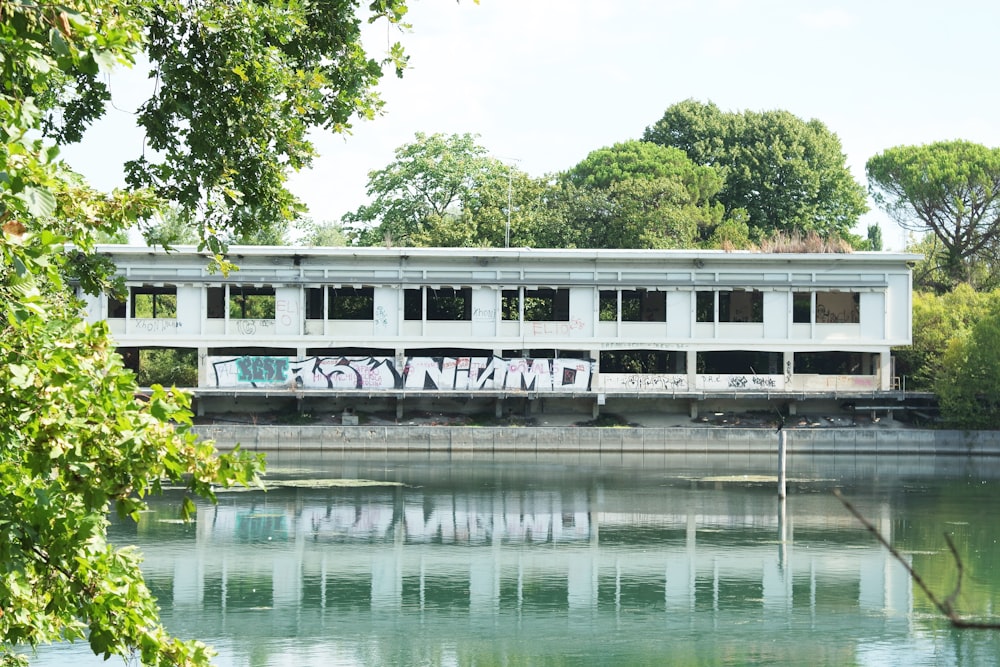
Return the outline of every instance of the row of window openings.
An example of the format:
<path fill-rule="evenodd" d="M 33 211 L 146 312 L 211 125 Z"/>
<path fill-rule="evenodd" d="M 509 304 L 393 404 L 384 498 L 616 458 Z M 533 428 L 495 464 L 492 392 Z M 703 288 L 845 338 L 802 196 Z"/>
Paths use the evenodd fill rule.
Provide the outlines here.
<path fill-rule="evenodd" d="M 468 321 L 472 319 L 471 288 L 419 288 L 404 290 L 404 320 Z M 374 290 L 370 287 L 328 288 L 325 302 L 323 288 L 306 288 L 306 319 L 369 320 L 374 319 Z M 503 290 L 501 297 L 501 319 L 507 321 L 569 321 L 569 289 L 526 289 L 522 300 L 520 290 Z M 860 323 L 860 294 L 853 292 L 794 292 L 792 305 L 793 323 Z M 601 290 L 599 294 L 599 321 L 666 322 L 666 293 L 646 290 Z M 749 291 L 696 291 L 696 322 L 763 322 L 763 292 Z M 274 319 L 276 302 L 274 288 L 230 287 L 228 312 L 231 319 Z M 176 318 L 176 287 L 143 287 L 131 290 L 131 316 L 135 318 Z M 225 318 L 225 287 L 208 287 L 207 292 L 208 318 Z M 126 317 L 126 304 L 109 296 L 109 318 Z"/>
<path fill-rule="evenodd" d="M 404 290 L 404 320 L 470 321 L 473 317 L 471 288 L 419 288 Z M 324 304 L 324 288 L 306 288 L 306 319 L 355 320 L 372 320 L 374 316 L 374 291 L 372 287 L 338 288 L 328 287 Z M 229 291 L 228 315 L 230 319 L 274 319 L 276 310 L 276 296 L 273 288 L 233 287 Z M 569 321 L 569 289 L 525 289 L 523 319 L 530 321 Z M 131 318 L 177 318 L 176 288 L 143 286 L 131 289 Z M 207 292 L 207 317 L 220 320 L 226 316 L 225 287 L 208 287 Z M 503 290 L 501 311 L 503 320 L 520 320 L 520 290 Z M 108 297 L 108 318 L 126 318 L 126 303 Z"/>
<path fill-rule="evenodd" d="M 689 355 L 682 351 L 652 350 L 601 350 L 599 357 L 599 371 L 606 374 L 672 374 L 683 375 L 688 372 Z M 781 351 L 700 351 L 694 357 L 696 374 L 740 374 L 781 375 L 785 371 L 782 367 L 785 356 Z M 825 351 L 793 353 L 793 365 L 795 374 L 846 375 L 874 375 L 879 367 L 879 355 L 869 353 Z M 536 358 L 590 359 L 587 351 L 547 349 L 507 349 L 500 352 L 503 358 L 529 357 Z M 424 348 L 418 350 L 408 349 L 403 352 L 407 356 L 449 357 L 454 356 L 484 356 L 490 353 L 481 350 Z M 333 356 L 393 356 L 394 350 L 358 349 L 329 350 L 324 353 Z M 197 372 L 196 355 L 186 362 Z M 211 354 L 234 354 L 233 350 L 209 352 Z M 137 370 L 145 363 L 137 359 Z M 271 354 L 280 355 L 281 350 L 272 350 Z M 310 354 L 322 354 L 314 350 Z"/>
<path fill-rule="evenodd" d="M 779 375 L 784 372 L 782 366 L 785 355 L 781 352 L 728 350 L 724 351 L 698 352 L 695 356 L 696 374 L 744 374 Z M 670 374 L 687 374 L 687 356 L 685 352 L 656 350 L 601 351 L 599 364 L 601 373 Z M 793 353 L 794 373 L 801 374 L 844 375 L 865 375 L 874 374 L 879 364 L 878 355 L 853 352 L 824 351 Z"/>

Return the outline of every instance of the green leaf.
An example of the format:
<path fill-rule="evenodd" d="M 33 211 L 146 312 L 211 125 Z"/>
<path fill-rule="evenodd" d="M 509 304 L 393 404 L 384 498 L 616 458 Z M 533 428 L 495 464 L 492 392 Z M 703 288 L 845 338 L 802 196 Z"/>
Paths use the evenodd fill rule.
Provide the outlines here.
<path fill-rule="evenodd" d="M 10 386 L 18 388 L 24 388 L 30 384 L 29 378 L 31 370 L 28 366 L 21 364 L 10 364 L 8 368 L 11 374 L 11 378 L 9 381 Z"/>
<path fill-rule="evenodd" d="M 197 509 L 195 503 L 186 495 L 183 500 L 181 510 L 183 519 L 187 521 L 188 520 L 195 516 Z"/>
<path fill-rule="evenodd" d="M 155 398 L 150 405 L 150 412 L 157 420 L 164 421 L 169 419 L 173 411 L 173 407 L 166 401 L 161 398 Z"/>
<path fill-rule="evenodd" d="M 29 185 L 14 196 L 19 199 L 24 203 L 28 213 L 34 217 L 39 218 L 46 218 L 52 216 L 55 212 L 57 203 L 54 195 L 49 190 L 42 188 Z"/>
<path fill-rule="evenodd" d="M 91 51 L 94 60 L 100 68 L 109 71 L 118 65 L 118 60 L 112 51 L 95 49 Z"/>
<path fill-rule="evenodd" d="M 49 32 L 49 36 L 50 44 L 54 52 L 59 56 L 65 57 L 70 55 L 70 49 L 68 44 L 59 30 L 52 28 Z"/>

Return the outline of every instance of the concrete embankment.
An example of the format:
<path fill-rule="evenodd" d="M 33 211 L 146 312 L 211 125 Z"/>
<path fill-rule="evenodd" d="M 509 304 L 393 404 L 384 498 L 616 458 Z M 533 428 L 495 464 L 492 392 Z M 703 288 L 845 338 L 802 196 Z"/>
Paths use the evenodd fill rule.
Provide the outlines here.
<path fill-rule="evenodd" d="M 220 449 L 227 450 L 239 443 L 244 449 L 258 451 L 356 452 L 364 456 L 395 452 L 471 457 L 495 453 L 586 453 L 608 455 L 631 453 L 767 454 L 776 452 L 777 438 L 773 429 L 756 428 L 654 427 L 628 428 L 556 427 L 490 427 L 382 425 L 374 426 L 264 426 L 227 424 L 198 426 L 194 430 L 203 437 L 214 439 Z M 789 451 L 794 453 L 888 455 L 1000 455 L 1000 431 L 965 431 L 875 428 L 838 428 L 796 429 L 787 429 Z"/>

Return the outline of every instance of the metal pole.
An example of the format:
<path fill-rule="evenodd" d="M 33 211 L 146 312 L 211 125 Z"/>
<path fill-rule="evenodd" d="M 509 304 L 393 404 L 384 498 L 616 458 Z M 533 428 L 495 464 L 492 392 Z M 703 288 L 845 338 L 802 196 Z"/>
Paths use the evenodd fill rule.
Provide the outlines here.
<path fill-rule="evenodd" d="M 508 203 L 507 218 L 505 236 L 505 248 L 509 248 L 510 238 L 511 217 L 512 201 L 512 167 L 508 164 Z"/>
<path fill-rule="evenodd" d="M 783 501 L 786 497 L 786 453 L 787 449 L 786 444 L 786 431 L 782 429 L 778 431 L 778 497 Z"/>

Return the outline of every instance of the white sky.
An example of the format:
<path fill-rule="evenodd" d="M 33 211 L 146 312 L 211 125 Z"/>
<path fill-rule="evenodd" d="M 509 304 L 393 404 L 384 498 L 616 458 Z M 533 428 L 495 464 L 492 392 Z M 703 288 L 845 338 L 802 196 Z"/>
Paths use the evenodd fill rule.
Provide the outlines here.
<path fill-rule="evenodd" d="M 1000 24 L 1000 4 L 986 0 L 845 0 L 825 2 L 806 0 L 515 0 L 411 0 L 408 18 L 414 29 L 403 36 L 382 26 L 372 30 L 370 47 L 380 54 L 388 39 L 400 38 L 411 58 L 409 70 L 400 81 L 389 71 L 380 88 L 386 103 L 385 114 L 372 121 L 357 121 L 352 136 L 313 135 L 320 155 L 313 167 L 292 177 L 292 188 L 317 220 L 336 220 L 366 201 L 367 172 L 389 164 L 397 147 L 413 140 L 415 132 L 474 133 L 491 153 L 533 176 L 568 169 L 598 148 L 638 137 L 672 104 L 688 98 L 713 102 L 726 111 L 785 109 L 804 119 L 817 118 L 838 135 L 855 178 L 863 184 L 866 159 L 890 146 L 958 139 L 999 146 L 996 26 Z M 138 155 L 143 143 L 130 113 L 151 89 L 143 72 L 124 72 L 111 79 L 116 108 L 79 145 L 64 152 L 71 165 L 104 189 L 122 184 L 121 163 Z M 889 250 L 902 250 L 903 233 L 873 206 L 858 228 L 879 222 Z"/>

